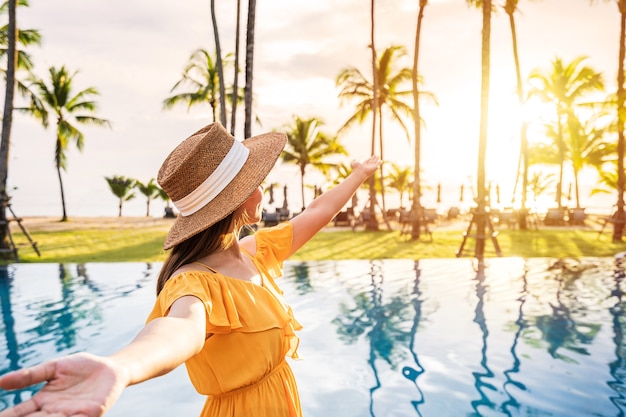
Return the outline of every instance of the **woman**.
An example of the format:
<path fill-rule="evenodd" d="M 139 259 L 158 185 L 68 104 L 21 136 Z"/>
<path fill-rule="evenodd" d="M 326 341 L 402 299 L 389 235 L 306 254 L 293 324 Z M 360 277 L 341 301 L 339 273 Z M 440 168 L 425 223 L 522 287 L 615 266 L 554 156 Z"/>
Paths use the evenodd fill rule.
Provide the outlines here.
<path fill-rule="evenodd" d="M 0 417 L 17 416 L 102 416 L 119 397 L 125 387 L 162 375 L 185 363 L 195 389 L 208 398 L 200 416 L 207 417 L 230 416 L 289 417 L 302 415 L 295 380 L 285 357 L 297 358 L 298 339 L 294 331 L 302 328 L 281 298 L 281 292 L 274 280 L 280 276 L 283 261 L 301 247 L 332 219 L 350 199 L 357 189 L 381 164 L 374 155 L 362 163 L 352 163 L 352 173 L 339 185 L 315 199 L 304 211 L 289 221 L 238 240 L 239 232 L 244 225 L 257 223 L 261 220 L 263 191 L 260 185 L 274 165 L 286 142 L 284 134 L 268 133 L 238 142 L 220 124 L 211 124 L 193 134 L 172 151 L 159 170 L 158 181 L 180 213 L 165 239 L 164 248 L 171 251 L 161 270 L 157 284 L 157 300 L 145 326 L 128 346 L 105 358 L 81 352 L 0 376 L 0 389 L 15 389 L 46 382 L 42 389 L 30 399 L 0 413 Z"/>

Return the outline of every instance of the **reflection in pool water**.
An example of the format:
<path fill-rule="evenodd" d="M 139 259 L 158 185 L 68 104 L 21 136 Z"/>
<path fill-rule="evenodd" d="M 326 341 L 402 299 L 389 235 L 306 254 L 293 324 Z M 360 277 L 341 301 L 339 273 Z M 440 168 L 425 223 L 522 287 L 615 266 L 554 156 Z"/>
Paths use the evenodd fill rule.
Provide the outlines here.
<path fill-rule="evenodd" d="M 292 363 L 302 396 L 305 417 L 395 416 L 625 416 L 626 368 L 624 270 L 614 258 L 586 258 L 572 268 L 548 268 L 555 263 L 548 259 L 491 258 L 483 271 L 470 259 L 304 262 L 286 262 L 282 288 L 304 329 L 301 333 L 300 360 Z M 81 350 L 107 355 L 130 340 L 142 325 L 154 301 L 154 285 L 160 264 L 126 263 L 88 264 L 18 264 L 0 270 L 1 333 L 0 340 L 0 373 L 36 363 L 44 359 Z M 168 375 L 128 389 L 106 416 L 198 415 L 204 401 L 189 384 L 183 366 Z M 0 393 L 0 409 L 30 397 L 32 390 Z"/>

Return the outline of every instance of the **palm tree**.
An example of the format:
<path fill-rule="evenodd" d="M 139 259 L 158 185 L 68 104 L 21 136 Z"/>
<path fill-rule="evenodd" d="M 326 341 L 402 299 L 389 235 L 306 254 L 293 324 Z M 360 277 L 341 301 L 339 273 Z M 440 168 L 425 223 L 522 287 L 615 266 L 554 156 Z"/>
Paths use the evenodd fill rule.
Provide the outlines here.
<path fill-rule="evenodd" d="M 40 45 L 42 37 L 39 31 L 32 29 L 26 29 L 24 30 L 17 28 L 17 33 L 15 39 L 18 45 L 28 46 L 35 45 Z M 17 61 L 15 68 L 17 70 L 25 70 L 30 73 L 33 69 L 33 65 L 31 57 L 29 53 L 22 49 L 16 49 Z M 4 25 L 0 30 L 0 59 L 7 59 L 9 51 L 9 39 L 8 35 L 9 31 L 8 25 Z M 14 76 L 14 84 L 21 96 L 30 101 L 37 100 L 36 96 L 24 82 Z M 4 3 L 0 8 L 0 14 L 8 13 L 8 3 Z M 7 68 L 0 67 L 0 72 L 6 79 L 7 75 Z M 28 6 L 27 0 L 19 0 L 17 6 Z M 13 110 L 23 110 L 25 109 L 13 107 Z"/>
<path fill-rule="evenodd" d="M 231 111 L 231 122 L 230 131 L 231 135 L 235 136 L 236 130 L 236 113 L 238 101 L 239 101 L 238 92 L 239 61 L 240 33 L 240 18 L 241 0 L 237 0 L 236 13 L 236 24 L 235 28 L 236 32 L 235 37 L 235 48 L 234 71 L 234 78 L 231 99 L 232 106 Z"/>
<path fill-rule="evenodd" d="M 490 44 L 491 22 L 492 0 L 466 0 L 469 5 L 475 5 L 482 8 L 482 19 L 481 62 L 482 66 L 481 77 L 480 123 L 479 132 L 479 141 L 477 171 L 477 206 L 474 214 L 474 218 L 476 226 L 476 237 L 475 256 L 481 264 L 484 256 L 485 242 L 487 238 L 485 231 L 488 219 L 487 206 L 487 192 L 485 172 L 485 160 L 487 140 L 488 116 L 489 102 L 488 104 L 489 93 L 490 71 Z M 463 242 L 457 256 L 462 256 Z"/>
<path fill-rule="evenodd" d="M 7 33 L 7 41 L 8 45 L 7 52 L 7 61 L 5 98 L 0 146 L 0 219 L 7 226 L 6 209 L 9 199 L 6 190 L 8 171 L 8 161 L 10 132 L 12 123 L 13 105 L 13 101 L 15 85 L 15 74 L 17 63 L 17 51 L 16 0 L 9 0 L 8 4 L 9 14 L 9 21 Z M 11 243 L 7 238 L 9 234 L 8 226 L 0 228 L 0 247 L 3 249 L 10 249 Z M 6 256 L 11 256 L 11 251 L 5 251 Z"/>
<path fill-rule="evenodd" d="M 140 192 L 142 194 L 146 197 L 146 217 L 150 216 L 150 201 L 158 197 L 159 197 L 159 188 L 154 178 L 151 178 L 148 183 L 144 184 L 142 182 L 138 181 L 135 182 L 135 186 Z"/>
<path fill-rule="evenodd" d="M 252 136 L 251 128 L 252 120 L 252 109 L 253 105 L 252 101 L 253 97 L 253 67 L 254 45 L 255 22 L 256 0 L 249 0 L 248 5 L 247 31 L 246 34 L 246 55 L 245 78 L 245 89 L 244 96 L 245 110 L 244 133 L 244 138 L 248 138 Z"/>
<path fill-rule="evenodd" d="M 550 173 L 544 173 L 540 171 L 534 171 L 529 179 L 528 188 L 532 192 L 534 201 L 536 206 L 538 198 L 548 190 L 553 187 L 554 183 L 554 174 Z"/>
<path fill-rule="evenodd" d="M 82 151 L 84 144 L 84 134 L 77 128 L 76 124 L 110 127 L 110 121 L 93 115 L 97 110 L 97 103 L 90 98 L 100 94 L 95 87 L 89 87 L 73 95 L 72 84 L 74 78 L 78 72 L 69 73 L 65 66 L 59 68 L 49 67 L 50 82 L 49 86 L 43 79 L 33 78 L 33 85 L 38 97 L 38 101 L 33 101 L 29 110 L 31 114 L 40 119 L 44 127 L 48 128 L 49 112 L 55 117 L 56 125 L 55 165 L 60 185 L 62 208 L 62 221 L 67 221 L 66 205 L 61 170 L 65 170 L 67 165 L 66 152 L 70 142 L 74 142 L 78 150 Z"/>
<path fill-rule="evenodd" d="M 617 170 L 618 174 L 618 185 L 617 189 L 618 193 L 617 208 L 616 218 L 620 220 L 614 224 L 613 242 L 617 242 L 622 241 L 623 230 L 625 221 L 624 206 L 624 190 L 625 186 L 624 169 L 624 160 L 625 146 L 624 131 L 625 127 L 624 116 L 625 98 L 624 85 L 624 63 L 626 51 L 626 0 L 616 0 L 620 14 L 620 30 L 619 53 L 619 59 L 617 81 L 617 94 L 618 136 L 617 154 L 618 158 Z"/>
<path fill-rule="evenodd" d="M 372 122 L 371 150 L 372 156 L 375 152 L 375 148 L 376 126 L 377 116 L 382 118 L 378 111 L 379 107 L 378 86 L 380 82 L 377 76 L 377 53 L 375 41 L 375 0 L 371 0 L 370 5 L 370 21 L 371 19 L 370 34 L 371 64 L 372 68 L 372 91 L 371 100 Z M 378 230 L 378 223 L 375 214 L 376 192 L 376 183 L 375 176 L 371 176 L 368 181 L 370 194 L 369 207 L 369 217 L 366 225 L 366 229 L 371 230 Z M 381 147 L 381 161 L 383 157 Z M 382 170 L 380 178 L 382 178 Z M 382 145 L 382 137 L 381 142 Z"/>
<path fill-rule="evenodd" d="M 585 166 L 592 166 L 602 173 L 602 168 L 609 160 L 610 156 L 615 154 L 615 146 L 605 141 L 606 128 L 597 122 L 603 118 L 603 112 L 592 113 L 588 120 L 582 122 L 575 113 L 571 113 L 564 148 L 565 161 L 570 161 L 573 172 L 575 187 L 576 207 L 580 209 L 580 200 L 578 175 Z M 558 128 L 556 122 L 544 124 L 545 137 L 551 140 L 545 143 L 539 142 L 529 145 L 528 152 L 528 165 L 561 165 L 561 152 L 558 145 Z"/>
<path fill-rule="evenodd" d="M 403 46 L 391 46 L 385 50 L 381 56 L 377 66 L 375 79 L 377 79 L 380 87 L 376 93 L 377 108 L 373 109 L 375 87 L 356 67 L 350 67 L 341 71 L 336 80 L 336 84 L 341 87 L 338 97 L 343 101 L 356 100 L 356 110 L 340 128 L 339 133 L 343 132 L 355 123 L 362 123 L 371 114 L 382 114 L 384 109 L 388 110 L 392 119 L 400 125 L 409 141 L 411 137 L 403 117 L 413 115 L 413 108 L 404 101 L 412 94 L 411 90 L 402 88 L 407 85 L 412 76 L 411 70 L 407 67 L 395 69 L 397 61 L 407 54 Z M 432 93 L 425 91 L 420 91 L 420 97 L 427 97 L 436 103 L 436 99 Z M 383 125 L 381 120 L 379 124 L 379 138 L 383 137 L 382 131 Z M 383 142 L 379 141 L 380 155 L 384 156 Z M 374 144 L 372 142 L 372 153 L 375 153 Z"/>
<path fill-rule="evenodd" d="M 9 23 L 0 30 L 0 58 L 6 57 L 7 61 L 6 70 L 2 70 L 5 76 L 6 83 L 5 90 L 5 98 L 2 123 L 2 131 L 0 135 L 0 220 L 7 226 L 6 208 L 9 198 L 7 193 L 8 163 L 10 136 L 12 121 L 14 93 L 16 84 L 24 91 L 24 87 L 16 79 L 16 70 L 20 68 L 31 70 L 32 66 L 29 55 L 17 49 L 18 42 L 24 45 L 39 44 L 41 38 L 38 32 L 33 30 L 21 31 L 17 28 L 16 19 L 16 10 L 18 5 L 28 6 L 28 2 L 24 0 L 19 1 L 10 0 L 2 5 L 0 12 L 8 14 Z M 10 244 L 8 237 L 8 228 L 3 226 L 0 230 L 0 249 L 10 249 Z M 2 252 L 10 257 L 10 251 Z"/>
<path fill-rule="evenodd" d="M 404 198 L 405 192 L 409 191 L 412 184 L 411 177 L 414 176 L 412 167 L 404 167 L 394 162 L 391 162 L 391 172 L 387 176 L 387 186 L 399 192 L 400 198 L 400 207 L 404 209 Z"/>
<path fill-rule="evenodd" d="M 119 200 L 118 211 L 118 217 L 122 217 L 123 202 L 131 200 L 135 197 L 135 193 L 132 191 L 135 186 L 136 182 L 135 180 L 121 176 L 114 176 L 110 177 L 105 177 L 111 191 Z"/>
<path fill-rule="evenodd" d="M 603 194 L 613 194 L 618 187 L 618 179 L 617 170 L 613 170 L 609 171 L 605 170 L 598 170 L 599 178 L 598 182 L 595 188 L 592 189 L 590 194 L 594 195 L 602 193 Z"/>
<path fill-rule="evenodd" d="M 162 188 L 158 187 L 157 191 L 158 197 L 162 199 L 166 204 L 164 217 L 167 218 L 175 218 L 176 216 L 172 207 L 171 206 L 171 200 L 168 194 Z"/>
<path fill-rule="evenodd" d="M 617 6 L 620 14 L 620 30 L 618 62 L 617 81 L 617 102 L 616 111 L 618 123 L 617 164 L 617 210 L 614 216 L 618 221 L 614 222 L 614 227 L 612 239 L 614 243 L 622 240 L 623 232 L 626 221 L 626 215 L 624 209 L 624 194 L 625 188 L 624 165 L 625 143 L 624 135 L 625 123 L 624 115 L 625 109 L 626 94 L 624 90 L 624 78 L 626 50 L 626 0 L 615 0 Z"/>
<path fill-rule="evenodd" d="M 8 162 L 9 140 L 12 121 L 14 92 L 15 88 L 15 75 L 17 63 L 17 37 L 16 14 L 16 0 L 9 0 L 8 5 L 9 13 L 9 23 L 6 31 L 7 37 L 7 67 L 5 75 L 6 83 L 5 94 L 5 98 L 0 146 L 0 158 L 2 161 L 2 171 L 0 171 L 0 183 L 2 187 L 0 191 L 0 198 L 2 201 L 2 214 L 1 219 L 6 221 L 6 213 L 4 203 L 9 201 L 6 192 L 6 186 L 8 171 Z"/>
<path fill-rule="evenodd" d="M 41 45 L 41 35 L 38 30 L 30 29 L 22 29 L 16 28 L 15 40 L 16 44 L 20 44 L 24 46 L 37 45 Z M 6 58 L 9 52 L 9 23 L 0 28 L 0 58 Z M 16 49 L 17 59 L 17 63 L 16 68 L 19 69 L 31 70 L 33 66 L 30 55 L 25 51 L 20 49 Z M 5 14 L 9 14 L 12 0 L 9 0 L 0 6 L 0 15 Z M 22 6 L 29 7 L 29 4 L 27 0 L 16 0 L 16 6 Z M 0 71 L 6 76 L 6 69 L 3 67 Z"/>
<path fill-rule="evenodd" d="M 398 123 L 409 141 L 411 137 L 403 116 L 413 116 L 413 109 L 405 100 L 413 94 L 411 90 L 403 89 L 411 79 L 412 75 L 411 69 L 407 67 L 395 68 L 399 60 L 407 55 L 404 46 L 391 46 L 383 51 L 376 69 L 378 82 L 380 86 L 377 91 L 378 111 L 388 110 L 392 119 Z M 374 114 L 372 106 L 374 91 L 374 86 L 356 67 L 349 67 L 341 71 L 336 80 L 336 84 L 341 88 L 338 96 L 342 101 L 357 100 L 356 110 L 340 128 L 340 133 L 347 129 L 357 122 L 362 123 L 368 115 Z M 436 101 L 432 93 L 423 91 L 420 94 Z"/>
<path fill-rule="evenodd" d="M 347 154 L 346 150 L 338 141 L 337 137 L 332 137 L 320 131 L 320 127 L 323 123 L 320 119 L 313 117 L 306 120 L 296 116 L 292 125 L 286 127 L 286 132 L 288 140 L 286 147 L 281 156 L 282 161 L 289 163 L 294 163 L 298 165 L 300 169 L 302 209 L 305 210 L 304 189 L 304 178 L 307 166 L 311 165 L 326 174 L 330 168 L 336 165 L 325 162 L 330 156 Z"/>
<path fill-rule="evenodd" d="M 545 137 L 550 140 L 546 142 L 537 142 L 529 143 L 528 157 L 529 165 L 560 165 L 559 149 L 557 145 L 557 139 L 558 135 L 556 125 L 557 124 L 548 122 L 543 125 Z"/>
<path fill-rule="evenodd" d="M 419 102 L 419 84 L 418 86 L 420 40 L 423 16 L 424 16 L 424 8 L 428 5 L 428 0 L 420 0 L 417 21 L 414 46 L 413 64 L 411 77 L 412 83 L 413 107 L 414 135 L 415 139 L 414 150 L 414 165 L 413 198 L 412 211 L 414 214 L 411 218 L 411 239 L 415 240 L 419 239 L 421 232 L 421 224 L 422 216 L 419 214 L 422 212 L 421 203 L 421 180 L 420 176 L 421 164 L 421 118 Z"/>
<path fill-rule="evenodd" d="M 16 28 L 15 38 L 15 52 L 17 61 L 15 65 L 15 69 L 22 69 L 27 71 L 31 71 L 33 67 L 31 56 L 25 50 L 17 48 L 19 45 L 26 46 L 37 45 L 41 45 L 41 35 L 38 30 L 30 29 L 22 29 Z M 10 35 L 9 23 L 0 28 L 0 60 L 8 59 L 10 44 L 9 36 Z M 18 79 L 15 79 L 15 85 L 21 94 L 26 97 L 30 97 L 28 87 Z M 9 13 L 10 2 L 8 1 L 0 6 L 0 15 Z M 16 6 L 29 6 L 28 0 L 17 0 Z M 8 68 L 4 67 L 0 68 L 0 72 L 6 79 Z"/>
<path fill-rule="evenodd" d="M 214 58 L 204 49 L 199 49 L 192 53 L 186 66 L 183 72 L 182 78 L 171 88 L 170 93 L 182 87 L 189 85 L 190 91 L 170 96 L 163 101 L 163 105 L 165 109 L 170 109 L 180 103 L 187 104 L 189 110 L 193 105 L 208 103 L 211 108 L 212 117 L 212 121 L 215 122 L 217 118 L 218 104 L 226 94 L 220 92 L 220 88 L 221 79 L 216 61 L 221 61 L 219 53 Z M 230 55 L 227 55 L 224 60 L 224 64 L 228 64 Z M 220 112 L 225 114 L 225 110 L 221 110 Z M 226 117 L 220 114 L 220 118 Z"/>
<path fill-rule="evenodd" d="M 223 64 L 222 64 L 220 40 L 215 11 L 215 0 L 211 0 L 210 5 L 212 22 L 216 52 L 216 62 L 218 77 L 219 93 L 220 115 L 221 124 L 226 128 L 226 111 L 225 96 L 226 96 L 224 83 Z"/>
<path fill-rule="evenodd" d="M 615 147 L 603 140 L 606 129 L 597 124 L 597 119 L 602 117 L 602 114 L 596 113 L 591 118 L 582 122 L 577 115 L 571 115 L 570 122 L 568 148 L 574 174 L 575 194 L 576 208 L 580 208 L 579 179 L 579 172 L 586 166 L 592 166 L 598 169 L 607 162 L 607 158 L 615 152 Z"/>
<path fill-rule="evenodd" d="M 528 149 L 527 126 L 527 121 L 522 119 L 520 127 L 520 154 L 519 158 L 522 166 L 522 175 L 521 216 L 518 216 L 520 229 L 524 230 L 528 228 L 526 223 L 527 209 L 528 167 Z M 517 94 L 520 107 L 524 107 L 524 91 L 518 49 L 516 28 L 514 15 L 517 10 L 518 0 L 505 0 L 503 7 L 509 18 L 509 22 L 512 38 L 512 45 L 515 67 L 516 76 Z M 518 175 L 516 175 L 516 185 L 519 178 L 520 164 L 518 164 Z"/>
<path fill-rule="evenodd" d="M 553 105 L 555 110 L 556 134 L 556 144 L 559 154 L 559 175 L 556 199 L 558 207 L 562 207 L 563 172 L 567 149 L 565 136 L 572 133 L 567 131 L 573 119 L 575 108 L 587 94 L 603 90 L 604 86 L 602 79 L 602 74 L 597 72 L 590 67 L 581 65 L 586 58 L 581 56 L 566 64 L 557 56 L 552 62 L 552 67 L 549 72 L 544 72 L 538 69 L 533 70 L 530 75 L 531 88 L 529 92 L 530 96 L 537 96 L 543 101 Z"/>

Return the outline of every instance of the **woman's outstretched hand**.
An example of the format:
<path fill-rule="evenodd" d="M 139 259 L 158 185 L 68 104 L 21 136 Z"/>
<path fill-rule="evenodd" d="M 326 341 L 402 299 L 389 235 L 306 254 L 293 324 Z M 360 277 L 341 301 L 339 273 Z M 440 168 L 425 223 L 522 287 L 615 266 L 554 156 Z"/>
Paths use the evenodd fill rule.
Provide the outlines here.
<path fill-rule="evenodd" d="M 364 173 L 368 176 L 372 174 L 375 170 L 379 168 L 379 167 L 382 162 L 377 155 L 373 155 L 361 162 L 356 161 L 352 161 L 350 165 L 352 170 L 362 169 Z"/>
<path fill-rule="evenodd" d="M 35 416 L 93 417 L 102 416 L 120 396 L 128 381 L 123 371 L 116 369 L 110 361 L 104 358 L 84 353 L 79 353 L 49 361 L 29 368 L 8 373 L 0 377 L 0 388 L 7 390 L 19 389 L 41 383 L 46 382 L 42 389 L 31 398 L 13 407 L 0 412 L 0 417 Z"/>

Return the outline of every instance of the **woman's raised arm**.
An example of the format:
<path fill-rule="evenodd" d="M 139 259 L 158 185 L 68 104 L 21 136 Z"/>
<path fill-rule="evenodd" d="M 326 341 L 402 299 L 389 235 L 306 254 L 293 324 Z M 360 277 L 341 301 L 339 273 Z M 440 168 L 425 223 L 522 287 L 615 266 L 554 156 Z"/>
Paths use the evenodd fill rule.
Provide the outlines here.
<path fill-rule="evenodd" d="M 294 253 L 331 221 L 334 217 L 344 206 L 363 183 L 381 164 L 380 158 L 374 155 L 361 162 L 352 161 L 351 165 L 352 171 L 341 183 L 317 197 L 305 210 L 290 220 L 293 225 L 293 242 L 290 255 Z"/>

